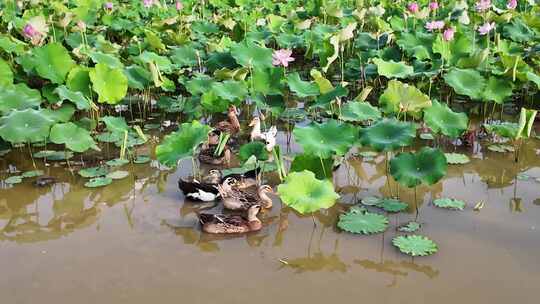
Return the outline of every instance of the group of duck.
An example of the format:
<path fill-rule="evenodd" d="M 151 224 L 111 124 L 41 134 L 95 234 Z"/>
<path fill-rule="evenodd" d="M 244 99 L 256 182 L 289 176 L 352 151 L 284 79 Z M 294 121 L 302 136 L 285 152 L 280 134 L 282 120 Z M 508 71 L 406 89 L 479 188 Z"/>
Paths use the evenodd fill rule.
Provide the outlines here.
<path fill-rule="evenodd" d="M 224 209 L 236 212 L 229 214 L 221 214 L 199 213 L 199 221 L 204 232 L 216 234 L 243 233 L 260 230 L 263 224 L 257 216 L 262 209 L 272 208 L 272 199 L 267 195 L 274 192 L 269 185 L 260 185 L 258 176 L 260 172 L 258 168 L 239 174 L 232 174 L 224 175 L 218 168 L 210 169 L 207 175 L 198 180 L 194 178 L 188 180 L 180 178 L 179 187 L 186 198 L 196 202 L 222 201 Z M 229 166 L 232 158 L 234 148 L 240 141 L 241 126 L 238 118 L 239 113 L 235 105 L 228 108 L 227 120 L 219 122 L 208 135 L 207 141 L 201 145 L 198 155 L 199 162 L 214 166 Z M 262 130 L 260 117 L 256 116 L 251 121 L 249 125 L 252 129 L 249 135 L 249 141 L 260 141 L 264 143 L 267 151 L 271 153 L 276 143 L 277 129 L 274 125 L 264 132 Z M 225 138 L 225 145 L 221 146 L 225 134 L 231 135 Z"/>

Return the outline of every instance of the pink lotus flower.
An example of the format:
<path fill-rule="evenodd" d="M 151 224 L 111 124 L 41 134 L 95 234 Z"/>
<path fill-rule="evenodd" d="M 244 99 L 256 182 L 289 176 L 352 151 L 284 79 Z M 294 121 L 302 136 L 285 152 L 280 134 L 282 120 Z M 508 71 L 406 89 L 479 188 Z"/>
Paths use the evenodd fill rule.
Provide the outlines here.
<path fill-rule="evenodd" d="M 455 29 L 451 27 L 448 27 L 443 33 L 443 37 L 444 41 L 452 41 L 454 39 Z"/>
<path fill-rule="evenodd" d="M 292 51 L 288 49 L 279 49 L 281 50 L 274 51 L 272 55 L 272 61 L 273 65 L 277 66 L 281 65 L 285 67 L 288 67 L 289 62 L 291 62 L 295 60 L 291 55 L 292 55 Z"/>
<path fill-rule="evenodd" d="M 477 11 L 482 12 L 483 12 L 490 9 L 491 7 L 491 0 L 480 0 L 476 3 L 475 7 Z"/>
<path fill-rule="evenodd" d="M 517 0 L 509 0 L 507 3 L 507 9 L 512 10 L 516 9 L 518 2 L 517 4 Z"/>
<path fill-rule="evenodd" d="M 176 9 L 179 11 L 183 9 L 183 5 L 181 1 L 177 1 L 176 4 Z"/>
<path fill-rule="evenodd" d="M 143 6 L 146 8 L 150 8 L 154 3 L 154 1 L 152 0 L 143 0 Z"/>
<path fill-rule="evenodd" d="M 434 11 L 438 9 L 439 7 L 439 6 L 438 2 L 434 1 L 432 2 L 430 2 L 429 5 L 429 9 L 432 11 Z"/>
<path fill-rule="evenodd" d="M 104 4 L 104 8 L 108 10 L 112 10 L 114 8 L 114 4 L 111 2 L 107 2 Z"/>
<path fill-rule="evenodd" d="M 444 21 L 433 21 L 426 23 L 425 28 L 429 31 L 438 30 L 443 29 L 445 25 Z"/>
<path fill-rule="evenodd" d="M 486 35 L 495 28 L 495 24 L 493 21 L 492 23 L 486 22 L 486 23 L 479 27 L 478 30 L 479 34 L 482 35 Z"/>
<path fill-rule="evenodd" d="M 407 8 L 411 13 L 415 13 L 419 12 L 419 5 L 415 2 L 413 2 L 408 4 Z"/>
<path fill-rule="evenodd" d="M 33 25 L 29 23 L 25 25 L 23 29 L 23 33 L 25 37 L 30 38 L 30 39 L 39 35 L 39 32 L 32 26 Z"/>

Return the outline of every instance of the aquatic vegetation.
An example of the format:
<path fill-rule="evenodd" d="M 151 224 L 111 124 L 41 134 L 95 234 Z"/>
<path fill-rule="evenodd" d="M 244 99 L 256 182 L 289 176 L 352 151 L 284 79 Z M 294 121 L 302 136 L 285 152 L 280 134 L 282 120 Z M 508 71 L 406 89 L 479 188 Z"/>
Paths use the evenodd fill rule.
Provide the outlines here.
<path fill-rule="evenodd" d="M 371 126 L 360 129 L 360 143 L 371 147 L 377 151 L 391 151 L 410 145 L 416 136 L 416 128 L 412 123 L 402 122 L 395 119 L 383 119 Z"/>
<path fill-rule="evenodd" d="M 322 158 L 328 158 L 335 154 L 336 155 L 344 155 L 353 145 L 357 138 L 357 130 L 354 126 L 334 120 L 329 120 L 323 124 L 313 123 L 305 127 L 296 127 L 293 132 L 297 141 L 303 148 L 305 153 L 312 154 Z M 335 135 L 339 133 L 339 137 Z"/>
<path fill-rule="evenodd" d="M 410 188 L 415 187 L 423 183 L 430 185 L 437 183 L 440 179 L 446 175 L 447 169 L 447 163 L 445 155 L 438 149 L 426 147 L 415 153 L 400 153 L 390 161 L 390 171 L 393 177 L 402 185 Z"/>
<path fill-rule="evenodd" d="M 376 206 L 388 212 L 394 213 L 403 211 L 407 209 L 408 208 L 408 204 L 400 201 L 396 199 L 388 198 L 383 198 L 374 206 Z"/>
<path fill-rule="evenodd" d="M 91 188 L 103 187 L 108 185 L 112 183 L 113 179 L 109 177 L 96 177 L 91 179 L 83 185 L 86 187 Z"/>
<path fill-rule="evenodd" d="M 466 204 L 463 201 L 454 199 L 446 198 L 441 198 L 433 201 L 434 205 L 440 208 L 452 209 L 459 210 L 463 210 Z"/>
<path fill-rule="evenodd" d="M 470 158 L 467 155 L 458 153 L 444 153 L 445 156 L 448 164 L 465 164 L 470 162 Z"/>
<path fill-rule="evenodd" d="M 289 173 L 284 182 L 284 183 L 278 186 L 278 193 L 284 204 L 292 208 L 302 214 L 312 213 L 323 208 L 330 208 L 340 196 L 334 191 L 333 183 L 328 180 L 318 180 L 315 176 L 315 174 L 309 171 L 303 171 L 301 172 L 293 172 Z"/>
<path fill-rule="evenodd" d="M 468 116 L 464 113 L 457 113 L 451 110 L 446 104 L 442 104 L 434 100 L 432 106 L 424 110 L 424 120 L 428 127 L 435 133 L 440 133 L 451 138 L 456 138 L 463 134 L 468 128 Z"/>
<path fill-rule="evenodd" d="M 389 221 L 385 216 L 375 213 L 369 212 L 363 208 L 352 207 L 348 212 L 340 215 L 339 220 L 337 224 L 339 228 L 345 231 L 353 233 L 370 234 L 380 233 L 385 231 L 388 227 Z"/>
<path fill-rule="evenodd" d="M 438 245 L 428 238 L 420 235 L 409 235 L 405 236 L 399 236 L 395 237 L 392 241 L 393 245 L 397 247 L 402 253 L 413 256 L 427 256 L 436 253 L 438 250 Z"/>
<path fill-rule="evenodd" d="M 178 131 L 172 133 L 166 136 L 161 144 L 156 147 L 156 155 L 158 160 L 163 164 L 170 167 L 176 167 L 179 160 L 188 157 L 192 157 L 198 147 L 207 137 L 208 132 L 210 131 L 210 126 L 204 125 L 197 121 L 193 121 L 192 123 L 184 123 L 180 126 Z"/>
<path fill-rule="evenodd" d="M 401 232 L 406 232 L 411 233 L 415 232 L 421 228 L 421 224 L 417 222 L 411 221 L 413 222 L 410 222 L 405 225 L 400 226 L 398 229 Z"/>

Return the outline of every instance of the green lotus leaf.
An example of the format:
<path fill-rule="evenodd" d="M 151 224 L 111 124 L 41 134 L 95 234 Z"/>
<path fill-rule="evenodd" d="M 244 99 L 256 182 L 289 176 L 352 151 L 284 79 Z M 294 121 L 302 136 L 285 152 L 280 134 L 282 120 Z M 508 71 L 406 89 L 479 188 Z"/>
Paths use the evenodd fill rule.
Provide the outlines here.
<path fill-rule="evenodd" d="M 374 196 L 370 196 L 361 199 L 361 203 L 366 206 L 375 206 L 381 203 L 382 199 L 382 198 Z"/>
<path fill-rule="evenodd" d="M 97 135 L 96 138 L 99 142 L 111 143 L 115 143 L 120 141 L 123 140 L 123 134 L 116 132 L 105 132 Z"/>
<path fill-rule="evenodd" d="M 445 156 L 448 164 L 465 164 L 470 162 L 470 160 L 468 156 L 464 154 L 458 153 L 445 153 Z"/>
<path fill-rule="evenodd" d="M 54 110 L 49 108 L 41 110 L 43 114 L 49 118 L 51 120 L 57 123 L 60 122 L 66 122 L 70 121 L 73 116 L 75 112 L 75 107 L 70 104 L 66 104 L 64 105 L 63 105 L 59 108 Z"/>
<path fill-rule="evenodd" d="M 10 112 L 10 114 L 2 118 L 0 129 L 0 137 L 11 143 L 32 143 L 46 140 L 49 135 L 50 128 L 54 122 L 40 111 L 32 109 L 27 109 L 20 111 L 17 110 Z"/>
<path fill-rule="evenodd" d="M 44 78 L 48 79 L 55 83 L 59 84 L 63 83 L 67 75 L 76 64 L 70 56 L 68 51 L 59 43 L 53 42 L 55 43 L 50 43 L 42 47 L 35 48 L 32 50 L 34 67 L 39 75 Z"/>
<path fill-rule="evenodd" d="M 116 104 L 124 98 L 127 92 L 128 84 L 127 78 L 124 74 L 122 69 L 116 68 L 111 68 L 104 64 L 97 64 L 89 73 L 93 90 L 99 94 L 98 103 Z"/>
<path fill-rule="evenodd" d="M 484 77 L 477 71 L 472 69 L 462 69 L 452 68 L 444 77 L 446 83 L 452 87 L 457 94 L 465 95 L 470 97 L 470 98 L 478 100 L 482 98 L 486 85 L 486 81 Z"/>
<path fill-rule="evenodd" d="M 191 46 L 188 45 L 179 47 L 173 49 L 170 56 L 171 60 L 180 67 L 192 67 L 197 65 L 200 57 L 197 50 Z"/>
<path fill-rule="evenodd" d="M 380 233 L 385 231 L 388 227 L 389 222 L 388 218 L 380 214 L 368 212 L 353 207 L 347 213 L 339 215 L 339 220 L 337 226 L 341 229 L 345 231 L 353 233 L 370 234 Z"/>
<path fill-rule="evenodd" d="M 427 140 L 434 140 L 434 137 L 432 133 L 420 133 L 419 136 L 420 139 Z"/>
<path fill-rule="evenodd" d="M 14 80 L 13 73 L 11 69 L 11 68 L 7 62 L 0 58 L 0 87 L 5 87 L 9 86 L 13 84 L 13 78 Z"/>
<path fill-rule="evenodd" d="M 130 175 L 128 171 L 116 170 L 118 171 L 114 171 L 107 174 L 106 177 L 109 178 L 114 179 L 112 180 L 117 180 L 125 178 Z"/>
<path fill-rule="evenodd" d="M 29 88 L 26 84 L 21 83 L 4 87 L 0 87 L 0 112 L 5 115 L 6 114 L 13 110 L 23 110 L 31 108 L 37 108 L 41 103 L 41 95 L 39 91 Z"/>
<path fill-rule="evenodd" d="M 264 143 L 258 141 L 254 141 L 243 145 L 240 147 L 239 154 L 239 158 L 242 162 L 246 162 L 250 157 L 255 156 L 256 159 L 260 161 L 265 161 L 269 159 L 269 156 Z"/>
<path fill-rule="evenodd" d="M 89 51 L 88 54 L 89 56 L 95 64 L 103 64 L 111 68 L 115 68 L 122 69 L 124 66 L 120 60 L 116 57 L 110 54 L 108 54 L 96 51 Z"/>
<path fill-rule="evenodd" d="M 316 176 L 317 179 L 331 178 L 333 173 L 333 160 L 330 158 L 322 159 L 314 155 L 310 154 L 297 154 L 291 164 L 289 171 L 294 172 L 300 172 L 305 170 L 313 172 Z"/>
<path fill-rule="evenodd" d="M 222 82 L 216 82 L 212 84 L 212 91 L 218 96 L 226 100 L 232 101 L 243 100 L 248 93 L 247 88 L 244 82 L 238 81 L 229 80 Z"/>
<path fill-rule="evenodd" d="M 491 76 L 488 80 L 487 84 L 483 93 L 483 99 L 493 101 L 498 104 L 503 104 L 508 97 L 512 96 L 512 92 L 514 88 L 514 86 L 511 80 L 500 78 L 493 76 Z"/>
<path fill-rule="evenodd" d="M 348 102 L 341 108 L 341 112 L 340 119 L 346 121 L 350 121 L 359 122 L 371 120 L 377 120 L 381 118 L 381 114 L 378 108 L 374 107 L 370 104 L 366 102 Z"/>
<path fill-rule="evenodd" d="M 291 172 L 286 178 L 284 183 L 278 186 L 278 192 L 284 204 L 294 209 L 301 214 L 311 213 L 319 210 L 323 208 L 329 208 L 334 205 L 339 196 L 334 190 L 333 184 L 328 180 L 318 180 L 313 172 L 307 171 L 303 171 L 301 172 Z"/>
<path fill-rule="evenodd" d="M 110 172 L 109 171 L 106 166 L 100 166 L 98 167 L 94 167 L 82 169 L 78 171 L 78 174 L 83 177 L 88 178 L 93 178 L 106 175 Z"/>
<path fill-rule="evenodd" d="M 159 55 L 153 52 L 145 51 L 142 54 L 137 57 L 137 61 L 141 63 L 144 66 L 150 65 L 154 65 L 159 71 L 164 73 L 167 74 L 172 72 L 174 67 L 172 63 L 169 59 L 168 57 L 162 56 Z"/>
<path fill-rule="evenodd" d="M 28 178 L 40 176 L 44 175 L 44 172 L 41 170 L 33 170 L 31 171 L 27 171 L 22 174 L 23 179 L 24 178 Z"/>
<path fill-rule="evenodd" d="M 206 92 L 201 96 L 201 105 L 203 108 L 211 113 L 221 113 L 225 111 L 226 111 L 230 104 L 230 102 L 218 96 L 214 90 L 210 90 Z"/>
<path fill-rule="evenodd" d="M 377 67 L 378 74 L 384 76 L 388 78 L 406 78 L 414 73 L 413 67 L 408 65 L 404 62 L 396 62 L 392 60 L 388 61 L 383 60 L 379 58 L 375 58 L 373 61 Z"/>
<path fill-rule="evenodd" d="M 78 110 L 88 110 L 91 108 L 90 105 L 90 101 L 80 92 L 72 91 L 65 86 L 64 85 L 57 87 L 54 91 L 60 98 L 61 101 L 68 100 L 74 103 Z"/>
<path fill-rule="evenodd" d="M 282 68 L 273 67 L 271 68 L 263 69 L 257 68 L 253 70 L 252 81 L 253 79 L 253 91 L 261 93 L 265 95 L 282 95 L 284 87 L 282 83 L 284 72 Z"/>
<path fill-rule="evenodd" d="M 513 18 L 511 23 L 505 25 L 503 29 L 503 34 L 504 36 L 517 42 L 527 42 L 533 40 L 535 37 L 535 32 L 525 24 L 521 18 Z"/>
<path fill-rule="evenodd" d="M 518 123 L 505 122 L 501 122 L 503 123 L 484 124 L 485 128 L 488 132 L 497 134 L 499 136 L 512 139 L 519 137 L 520 127 Z"/>
<path fill-rule="evenodd" d="M 47 160 L 54 161 L 60 161 L 70 159 L 73 157 L 73 153 L 70 151 L 58 151 L 45 150 L 34 153 L 33 156 L 35 158 L 46 158 Z"/>
<path fill-rule="evenodd" d="M 436 253 L 438 250 L 438 246 L 431 240 L 426 237 L 418 235 L 409 235 L 407 236 L 399 236 L 395 237 L 392 241 L 393 245 L 397 247 L 403 253 L 413 256 L 427 256 Z"/>
<path fill-rule="evenodd" d="M 396 199 L 388 198 L 384 198 L 380 200 L 380 201 L 376 206 L 380 208 L 381 208 L 387 212 L 395 213 L 400 212 L 407 209 L 408 208 L 408 204 Z"/>
<path fill-rule="evenodd" d="M 18 176 L 13 176 L 9 177 L 4 180 L 4 183 L 9 184 L 17 184 L 22 182 L 23 180 L 23 176 L 17 175 Z"/>
<path fill-rule="evenodd" d="M 411 188 L 424 183 L 431 185 L 436 183 L 447 174 L 447 162 L 444 154 L 439 149 L 424 147 L 416 153 L 400 153 L 390 161 L 390 171 L 393 177 L 402 185 Z"/>
<path fill-rule="evenodd" d="M 502 153 L 513 152 L 515 151 L 514 147 L 510 145 L 496 144 L 492 144 L 487 147 L 488 150 L 495 152 Z"/>
<path fill-rule="evenodd" d="M 121 133 L 123 138 L 123 132 L 130 130 L 129 129 L 129 127 L 123 117 L 107 116 L 105 116 L 100 119 L 106 124 L 106 126 L 107 130 L 112 133 Z"/>
<path fill-rule="evenodd" d="M 123 70 L 128 80 L 128 87 L 143 90 L 151 85 L 152 80 L 152 76 L 150 72 L 142 67 L 135 64 L 127 67 Z"/>
<path fill-rule="evenodd" d="M 518 124 L 518 131 L 517 138 L 529 138 L 531 134 L 534 125 L 534 121 L 538 111 L 529 109 L 521 108 L 519 121 Z"/>
<path fill-rule="evenodd" d="M 200 95 L 208 91 L 208 90 L 212 85 L 215 81 L 215 80 L 205 75 L 196 74 L 196 75 L 186 82 L 185 86 L 186 86 L 187 91 L 193 95 Z"/>
<path fill-rule="evenodd" d="M 292 91 L 298 95 L 298 97 L 303 98 L 311 96 L 318 96 L 320 93 L 318 85 L 315 83 L 301 80 L 300 75 L 296 72 L 287 75 L 287 82 L 290 89 Z"/>
<path fill-rule="evenodd" d="M 76 125 L 73 123 L 70 122 L 66 123 L 59 123 L 53 126 L 50 133 L 50 139 L 53 143 L 60 144 L 64 144 L 69 149 L 75 152 L 84 152 L 91 148 L 97 151 L 101 151 L 100 150 L 93 139 L 90 134 L 87 130 Z"/>
<path fill-rule="evenodd" d="M 133 161 L 135 164 L 143 164 L 147 163 L 151 161 L 151 158 L 149 156 L 143 155 L 139 155 L 141 156 L 137 156 Z"/>
<path fill-rule="evenodd" d="M 416 129 L 413 123 L 402 122 L 392 118 L 390 119 L 384 119 L 371 126 L 361 129 L 360 130 L 360 141 L 362 145 L 366 145 L 371 147 L 377 151 L 392 151 L 398 149 L 398 148 L 407 146 L 411 144 L 416 135 Z"/>
<path fill-rule="evenodd" d="M 69 73 L 67 77 L 66 84 L 69 90 L 76 92 L 81 92 L 84 96 L 88 98 L 92 96 L 91 83 L 89 73 L 91 69 L 87 67 L 75 66 Z"/>
<path fill-rule="evenodd" d="M 468 116 L 464 113 L 458 113 L 451 110 L 446 104 L 433 101 L 432 107 L 428 108 L 424 110 L 424 121 L 431 130 L 436 133 L 440 133 L 451 138 L 457 138 L 468 129 Z"/>
<path fill-rule="evenodd" d="M 452 209 L 459 210 L 463 210 L 466 204 L 463 201 L 454 199 L 446 198 L 441 198 L 433 201 L 434 205 L 440 208 Z"/>
<path fill-rule="evenodd" d="M 115 158 L 117 159 L 113 159 L 106 162 L 107 165 L 113 167 L 119 167 L 129 163 L 129 160 L 125 159 Z"/>
<path fill-rule="evenodd" d="M 313 123 L 305 127 L 296 127 L 293 131 L 296 140 L 303 148 L 305 153 L 314 155 L 324 159 L 329 158 L 333 155 L 344 155 L 353 145 L 356 141 L 357 137 L 357 128 L 351 125 L 333 120 L 329 120 L 323 124 Z"/>
<path fill-rule="evenodd" d="M 231 48 L 231 54 L 236 61 L 241 65 L 245 67 L 268 68 L 272 67 L 272 50 L 268 48 L 260 46 L 250 42 L 244 41 L 246 42 L 239 43 Z"/>
<path fill-rule="evenodd" d="M 398 113 L 405 112 L 416 117 L 419 115 L 421 110 L 431 106 L 431 101 L 429 97 L 423 93 L 413 85 L 406 84 L 396 80 L 391 80 L 384 92 L 379 98 L 379 103 L 381 106 L 384 113 Z"/>
<path fill-rule="evenodd" d="M 410 233 L 415 232 L 421 228 L 421 224 L 420 224 L 416 222 L 412 221 L 404 225 L 399 227 L 398 230 L 401 232 L 408 232 Z"/>
<path fill-rule="evenodd" d="M 106 186 L 112 183 L 112 179 L 108 177 L 96 177 L 98 178 L 94 178 L 85 183 L 84 186 L 90 188 L 94 188 Z"/>
<path fill-rule="evenodd" d="M 534 82 L 537 86 L 538 89 L 540 89 L 540 76 L 536 74 L 531 72 L 527 72 L 526 75 L 528 80 Z"/>
<path fill-rule="evenodd" d="M 180 160 L 188 157 L 192 157 L 196 149 L 202 142 L 206 140 L 208 132 L 212 129 L 209 126 L 201 124 L 200 122 L 195 120 L 190 123 L 182 123 L 179 130 L 166 136 L 161 144 L 156 147 L 156 155 L 159 162 L 164 165 L 170 167 L 175 167 Z"/>

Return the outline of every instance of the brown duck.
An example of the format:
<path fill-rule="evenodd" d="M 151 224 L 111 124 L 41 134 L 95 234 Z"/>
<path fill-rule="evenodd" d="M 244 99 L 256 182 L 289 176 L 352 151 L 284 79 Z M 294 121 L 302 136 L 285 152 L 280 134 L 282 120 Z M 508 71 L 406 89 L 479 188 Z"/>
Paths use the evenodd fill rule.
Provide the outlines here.
<path fill-rule="evenodd" d="M 225 208 L 231 210 L 247 210 L 254 205 L 259 205 L 263 208 L 268 209 L 272 207 L 272 199 L 268 197 L 267 193 L 274 193 L 271 187 L 267 185 L 263 185 L 259 187 L 254 191 L 249 188 L 245 189 L 237 186 L 238 182 L 233 178 L 226 178 L 222 185 L 217 186 Z"/>
<path fill-rule="evenodd" d="M 202 226 L 202 230 L 207 233 L 218 234 L 227 234 L 244 233 L 261 230 L 263 224 L 257 216 L 261 209 L 261 205 L 252 205 L 247 212 L 247 218 L 239 215 L 209 214 L 203 213 L 199 215 L 199 220 Z"/>
<path fill-rule="evenodd" d="M 216 126 L 216 129 L 222 132 L 226 132 L 231 134 L 232 135 L 233 135 L 239 132 L 241 127 L 238 118 L 239 113 L 236 107 L 237 106 L 232 105 L 228 107 L 228 112 L 227 114 L 228 120 L 224 121 L 218 122 Z"/>

